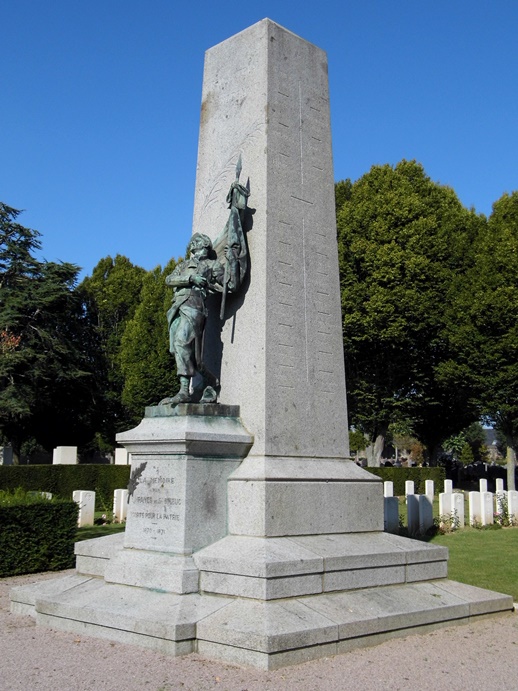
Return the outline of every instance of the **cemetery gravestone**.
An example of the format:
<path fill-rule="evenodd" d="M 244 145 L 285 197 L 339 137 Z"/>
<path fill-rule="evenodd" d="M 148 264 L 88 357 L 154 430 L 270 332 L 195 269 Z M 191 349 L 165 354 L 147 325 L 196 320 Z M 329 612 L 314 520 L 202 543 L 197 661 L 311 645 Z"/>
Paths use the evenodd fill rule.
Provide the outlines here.
<path fill-rule="evenodd" d="M 95 502 L 95 492 L 88 491 L 77 490 L 73 492 L 73 499 L 79 506 L 78 527 L 82 527 L 94 524 Z"/>
<path fill-rule="evenodd" d="M 74 465 L 77 464 L 77 447 L 73 446 L 62 446 L 56 447 L 53 451 L 53 464 L 70 464 Z"/>
<path fill-rule="evenodd" d="M 126 449 L 122 448 L 115 448 L 115 465 L 128 465 L 130 461 L 128 453 Z"/>

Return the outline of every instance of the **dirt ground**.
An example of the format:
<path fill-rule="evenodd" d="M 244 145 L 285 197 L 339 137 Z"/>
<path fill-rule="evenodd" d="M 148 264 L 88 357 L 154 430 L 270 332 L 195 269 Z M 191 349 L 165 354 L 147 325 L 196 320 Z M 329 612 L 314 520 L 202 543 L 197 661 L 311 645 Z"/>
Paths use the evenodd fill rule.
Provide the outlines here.
<path fill-rule="evenodd" d="M 518 690 L 518 617 L 516 613 L 479 621 L 465 626 L 453 626 L 426 634 L 391 640 L 377 646 L 270 672 L 247 669 L 204 659 L 196 654 L 174 658 L 126 645 L 38 627 L 32 618 L 11 614 L 9 610 L 9 592 L 11 587 L 56 577 L 55 572 L 0 579 L 0 688 L 4 691 L 19 689 L 28 690 L 157 691 L 218 689 L 222 691 L 295 690 L 392 691 L 400 690 L 467 691 Z"/>

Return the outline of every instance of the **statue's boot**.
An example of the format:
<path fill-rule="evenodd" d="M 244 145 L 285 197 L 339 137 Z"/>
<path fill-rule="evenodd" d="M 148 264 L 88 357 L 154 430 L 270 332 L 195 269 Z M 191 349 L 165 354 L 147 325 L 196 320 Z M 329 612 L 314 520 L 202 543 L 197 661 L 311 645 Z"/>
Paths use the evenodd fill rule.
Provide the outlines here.
<path fill-rule="evenodd" d="M 165 405 L 167 404 L 173 407 L 181 403 L 187 403 L 191 401 L 191 396 L 189 392 L 190 378 L 184 376 L 180 376 L 180 391 L 173 397 L 169 397 L 161 400 L 159 405 Z"/>

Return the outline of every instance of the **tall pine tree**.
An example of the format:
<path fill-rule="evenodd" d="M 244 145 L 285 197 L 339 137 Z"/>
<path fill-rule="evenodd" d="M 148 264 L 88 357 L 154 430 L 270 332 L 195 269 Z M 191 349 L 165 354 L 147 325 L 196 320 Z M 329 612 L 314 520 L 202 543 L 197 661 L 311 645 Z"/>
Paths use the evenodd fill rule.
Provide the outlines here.
<path fill-rule="evenodd" d="M 75 289 L 79 268 L 69 263 L 57 263 L 36 260 L 34 253 L 40 246 L 39 233 L 23 226 L 16 221 L 19 211 L 0 202 L 0 430 L 4 439 L 12 445 L 15 462 L 19 462 L 22 444 L 32 438 L 50 450 L 53 446 L 64 444 L 82 444 L 91 433 L 91 414 L 95 397 L 95 391 L 90 354 L 85 346 L 90 340 L 90 332 L 83 314 L 81 301 Z"/>

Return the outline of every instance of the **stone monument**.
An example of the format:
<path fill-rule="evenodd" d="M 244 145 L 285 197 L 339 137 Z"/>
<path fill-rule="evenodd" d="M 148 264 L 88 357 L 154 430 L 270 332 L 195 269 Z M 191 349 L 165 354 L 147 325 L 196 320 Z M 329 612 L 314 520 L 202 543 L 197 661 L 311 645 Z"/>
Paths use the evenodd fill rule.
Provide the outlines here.
<path fill-rule="evenodd" d="M 343 652 L 354 647 L 480 615 L 512 610 L 512 598 L 447 580 L 447 549 L 385 533 L 382 482 L 349 460 L 326 53 L 267 19 L 207 51 L 204 76 L 193 231 L 216 240 L 225 222 L 221 200 L 234 179 L 236 166 L 242 159 L 241 182 L 249 193 L 249 212 L 243 221 L 250 262 L 238 292 L 208 306 L 203 360 L 216 379 L 220 403 L 198 403 L 189 396 L 148 409 L 140 426 L 117 437 L 133 458 L 126 535 L 77 543 L 77 572 L 74 576 L 12 591 L 13 611 L 34 614 L 40 624 L 131 643 L 177 655 L 196 651 L 207 656 L 269 669 Z"/>

